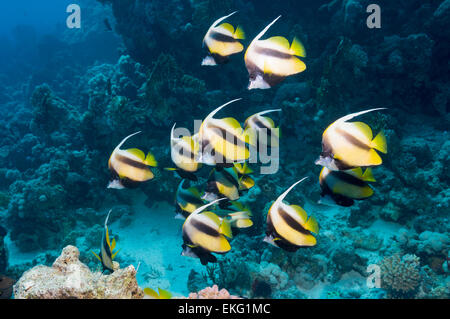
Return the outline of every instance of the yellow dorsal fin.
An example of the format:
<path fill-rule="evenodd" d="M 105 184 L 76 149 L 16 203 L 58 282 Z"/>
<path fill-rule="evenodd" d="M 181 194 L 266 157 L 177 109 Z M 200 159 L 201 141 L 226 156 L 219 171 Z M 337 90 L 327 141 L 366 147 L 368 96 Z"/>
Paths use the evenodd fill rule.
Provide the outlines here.
<path fill-rule="evenodd" d="M 235 118 L 231 117 L 226 117 L 228 118 L 224 118 L 220 120 L 225 123 L 234 129 L 242 129 L 240 124 Z"/>
<path fill-rule="evenodd" d="M 373 136 L 373 134 L 371 128 L 366 124 L 362 122 L 351 122 L 351 124 L 355 127 L 370 141 L 372 140 Z"/>
<path fill-rule="evenodd" d="M 102 261 L 100 257 L 99 258 L 99 254 L 98 256 L 94 251 L 91 251 L 94 256 L 101 262 Z"/>
<path fill-rule="evenodd" d="M 291 50 L 290 49 L 289 41 L 285 38 L 281 36 L 275 36 L 268 39 L 266 40 L 268 41 L 274 44 L 275 44 L 280 47 L 287 51 Z"/>
<path fill-rule="evenodd" d="M 109 232 L 108 227 L 105 227 L 106 231 L 106 234 L 105 235 L 107 244 L 110 249 L 110 251 L 112 251 L 111 246 L 109 235 Z"/>
<path fill-rule="evenodd" d="M 386 139 L 385 135 L 383 131 L 380 131 L 377 135 L 372 141 L 372 143 L 371 143 L 374 148 L 386 154 L 387 152 L 387 146 Z"/>
<path fill-rule="evenodd" d="M 219 232 L 229 238 L 231 238 L 233 237 L 231 227 L 230 221 L 226 219 L 222 219 L 219 229 Z"/>
<path fill-rule="evenodd" d="M 300 217 L 301 218 L 303 223 L 306 223 L 308 217 L 306 211 L 301 207 L 297 205 L 290 205 L 296 212 Z"/>
<path fill-rule="evenodd" d="M 362 179 L 363 175 L 363 172 L 361 167 L 358 167 L 353 169 L 347 170 L 344 172 L 350 175 L 354 176 L 360 179 Z"/>
<path fill-rule="evenodd" d="M 234 34 L 234 38 L 237 39 L 241 40 L 245 39 L 245 34 L 241 26 L 238 26 L 235 31 Z"/>
<path fill-rule="evenodd" d="M 111 258 L 114 259 L 115 259 L 116 256 L 120 250 L 121 249 L 117 250 L 117 251 L 113 253 Z"/>
<path fill-rule="evenodd" d="M 137 157 L 143 161 L 145 160 L 145 155 L 140 149 L 134 148 L 130 148 L 132 149 L 127 149 L 126 151 L 131 154 L 132 154 Z"/>
<path fill-rule="evenodd" d="M 290 47 L 291 52 L 295 55 L 298 56 L 302 57 L 306 57 L 306 51 L 302 43 L 295 37 L 294 38 Z"/>
<path fill-rule="evenodd" d="M 257 135 L 256 130 L 250 127 L 248 127 L 244 130 L 243 137 L 244 135 L 244 140 L 247 144 L 255 146 L 257 143 Z"/>
<path fill-rule="evenodd" d="M 308 220 L 304 226 L 304 228 L 316 234 L 318 234 L 319 230 L 319 228 L 318 224 L 316 220 L 313 216 L 310 216 Z"/>
<path fill-rule="evenodd" d="M 159 295 L 159 299 L 171 299 L 172 295 L 169 291 L 159 288 L 158 287 Z"/>
<path fill-rule="evenodd" d="M 205 211 L 201 213 L 201 214 L 212 220 L 217 226 L 220 226 L 221 222 L 220 218 L 214 213 L 210 211 Z"/>
<path fill-rule="evenodd" d="M 362 173 L 362 178 L 364 181 L 371 182 L 376 182 L 376 181 L 373 175 L 372 170 L 371 168 L 367 168 L 363 174 Z"/>
<path fill-rule="evenodd" d="M 158 164 L 154 156 L 151 152 L 148 152 L 147 156 L 145 158 L 144 162 L 145 164 L 153 167 L 157 167 Z"/>
<path fill-rule="evenodd" d="M 111 243 L 111 251 L 113 251 L 114 250 L 116 246 L 116 241 L 114 237 Z"/>
<path fill-rule="evenodd" d="M 263 117 L 267 122 L 268 120 L 269 126 L 269 127 L 274 128 L 275 126 L 274 121 L 269 117 L 265 116 Z"/>
<path fill-rule="evenodd" d="M 148 288 L 144 288 L 144 293 L 149 296 L 153 298 L 154 299 L 159 299 L 158 293 L 152 289 L 147 287 Z"/>
<path fill-rule="evenodd" d="M 216 28 L 221 28 L 228 31 L 233 35 L 235 32 L 234 28 L 231 24 L 227 23 L 224 23 L 220 25 Z"/>

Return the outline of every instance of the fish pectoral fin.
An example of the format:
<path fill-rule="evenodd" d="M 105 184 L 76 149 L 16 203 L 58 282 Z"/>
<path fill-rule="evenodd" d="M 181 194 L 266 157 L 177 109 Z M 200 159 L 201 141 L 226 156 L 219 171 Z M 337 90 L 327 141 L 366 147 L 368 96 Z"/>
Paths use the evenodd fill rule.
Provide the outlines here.
<path fill-rule="evenodd" d="M 316 219 L 312 216 L 311 215 L 304 226 L 304 228 L 316 234 L 318 234 L 319 230 L 319 227 Z"/>
<path fill-rule="evenodd" d="M 306 57 L 306 51 L 302 43 L 295 37 L 294 38 L 291 44 L 290 49 L 293 54 L 297 56 L 304 57 Z"/>
<path fill-rule="evenodd" d="M 148 152 L 148 153 L 145 158 L 144 163 L 149 166 L 153 167 L 157 167 L 158 164 L 154 156 L 151 152 Z"/>
<path fill-rule="evenodd" d="M 373 147 L 378 150 L 385 154 L 387 153 L 387 146 L 386 137 L 383 131 L 380 131 L 377 135 L 372 141 L 371 143 L 372 147 Z"/>
<path fill-rule="evenodd" d="M 91 251 L 94 256 L 101 262 L 102 262 L 102 261 L 98 254 L 97 254 L 93 251 Z"/>
<path fill-rule="evenodd" d="M 137 157 L 143 161 L 145 160 L 145 155 L 140 149 L 134 148 L 130 148 L 125 151 Z"/>
<path fill-rule="evenodd" d="M 159 295 L 159 299 L 170 299 L 172 298 L 172 294 L 168 291 L 160 288 L 158 288 Z"/>
<path fill-rule="evenodd" d="M 148 288 L 144 288 L 144 294 L 148 295 L 149 296 L 154 299 L 159 299 L 158 293 L 152 289 L 147 287 Z"/>

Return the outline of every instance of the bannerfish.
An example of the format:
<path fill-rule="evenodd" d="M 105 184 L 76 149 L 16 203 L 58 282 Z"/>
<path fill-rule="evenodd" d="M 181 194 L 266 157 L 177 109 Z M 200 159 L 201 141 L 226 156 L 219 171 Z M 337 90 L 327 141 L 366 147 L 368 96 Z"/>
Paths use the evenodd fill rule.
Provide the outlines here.
<path fill-rule="evenodd" d="M 114 237 L 111 242 L 107 225 L 111 210 L 110 210 L 105 220 L 101 243 L 100 253 L 98 254 L 92 251 L 94 255 L 101 263 L 103 267 L 103 271 L 108 270 L 113 273 L 114 271 L 113 261 L 117 254 L 121 250 L 114 251 L 116 245 L 116 241 Z"/>
<path fill-rule="evenodd" d="M 281 109 L 272 109 L 257 113 L 247 118 L 244 126 L 244 130 L 248 137 L 248 143 L 254 147 L 258 147 L 258 143 L 262 147 L 268 146 L 275 147 L 279 147 L 279 128 L 275 126 L 274 121 L 269 117 L 263 115 L 268 113 L 281 111 Z"/>
<path fill-rule="evenodd" d="M 160 288 L 158 288 L 158 292 L 150 288 L 147 287 L 143 289 L 144 293 L 145 294 L 144 299 L 171 299 L 173 294 L 168 291 Z"/>
<path fill-rule="evenodd" d="M 223 64 L 229 62 L 229 56 L 243 51 L 244 47 L 239 41 L 245 38 L 244 32 L 240 26 L 235 29 L 230 23 L 223 23 L 219 25 L 219 23 L 236 13 L 236 11 L 215 21 L 208 30 L 203 40 L 203 45 L 208 51 L 208 55 L 203 60 L 201 64 L 203 66 L 214 66 L 218 64 Z"/>
<path fill-rule="evenodd" d="M 245 62 L 249 75 L 249 84 L 248 89 L 269 89 L 282 81 L 287 77 L 302 72 L 306 69 L 306 64 L 296 56 L 306 57 L 306 53 L 304 47 L 298 39 L 295 37 L 290 45 L 286 38 L 279 36 L 272 37 L 265 40 L 259 40 L 268 30 L 281 16 L 279 16 L 259 33 L 253 40 L 247 49 L 245 56 Z"/>
<path fill-rule="evenodd" d="M 165 170 L 176 171 L 181 178 L 185 178 L 193 181 L 197 181 L 197 177 L 194 173 L 201 167 L 201 163 L 196 161 L 196 155 L 198 151 L 198 143 L 196 140 L 195 136 L 183 136 L 176 138 L 174 134 L 176 123 L 172 127 L 170 138 L 171 148 L 171 158 L 173 162 L 177 167 L 175 168 L 165 168 Z"/>
<path fill-rule="evenodd" d="M 112 181 L 109 183 L 108 188 L 112 188 L 119 189 L 135 187 L 140 183 L 153 179 L 154 175 L 148 166 L 156 167 L 157 163 L 152 153 L 148 152 L 147 157 L 141 150 L 134 148 L 123 150 L 119 148 L 131 137 L 141 132 L 139 131 L 124 138 L 114 150 L 110 157 L 108 164 L 112 177 Z"/>
<path fill-rule="evenodd" d="M 366 124 L 362 122 L 348 122 L 351 118 L 373 111 L 385 109 L 386 108 L 375 108 L 347 115 L 333 122 L 324 132 L 322 138 L 322 151 L 320 157 L 315 163 L 318 165 L 324 166 L 332 170 L 346 170 L 358 167 L 362 167 L 377 166 L 382 164 L 382 160 L 376 150 L 387 154 L 387 147 L 385 135 L 381 130 L 374 139 L 371 128 Z"/>
<path fill-rule="evenodd" d="M 239 199 L 240 195 L 240 184 L 238 175 L 236 171 L 233 167 L 228 168 L 214 168 L 211 173 L 207 183 L 204 199 L 210 201 L 221 197 L 225 197 L 233 201 Z"/>
<path fill-rule="evenodd" d="M 214 213 L 210 211 L 203 211 L 208 207 L 224 199 L 218 199 L 214 201 L 196 209 L 193 213 L 189 215 L 183 225 L 182 232 L 183 236 L 182 255 L 190 257 L 199 258 L 202 265 L 206 265 L 209 262 L 216 263 L 217 259 L 212 253 L 224 254 L 231 250 L 231 247 L 226 237 L 232 238 L 231 225 L 227 220 L 221 219 Z"/>
<path fill-rule="evenodd" d="M 236 172 L 238 176 L 239 188 L 240 191 L 245 191 L 251 189 L 255 184 L 255 182 L 249 175 L 253 173 L 253 170 L 248 166 L 247 162 L 243 162 L 245 163 L 235 163 L 234 165 L 234 169 Z"/>
<path fill-rule="evenodd" d="M 177 219 L 185 219 L 194 211 L 205 204 L 201 197 L 200 191 L 195 187 L 185 187 L 185 179 L 183 179 L 179 185 L 176 192 L 176 209 L 177 213 L 175 217 Z"/>
<path fill-rule="evenodd" d="M 293 252 L 297 250 L 301 247 L 316 245 L 316 239 L 313 234 L 318 234 L 319 228 L 316 219 L 310 215 L 309 219 L 303 208 L 297 205 L 290 205 L 283 203 L 283 200 L 292 188 L 307 178 L 306 177 L 295 183 L 280 196 L 278 198 L 272 205 L 269 210 L 267 217 L 267 225 L 266 236 L 264 241 L 287 251 Z"/>
<path fill-rule="evenodd" d="M 227 207 L 227 209 L 232 211 L 226 213 L 226 218 L 228 218 L 232 227 L 237 228 L 247 228 L 252 226 L 253 225 L 253 221 L 251 220 L 252 214 L 250 208 L 237 201 L 232 201 L 230 206 Z"/>
<path fill-rule="evenodd" d="M 210 165 L 217 166 L 232 167 L 235 162 L 242 162 L 248 159 L 250 155 L 249 150 L 245 144 L 245 134 L 239 122 L 235 119 L 231 117 L 216 119 L 212 117 L 223 108 L 228 105 L 241 99 L 235 99 L 217 108 L 208 115 L 201 124 L 198 134 L 198 139 L 200 147 L 197 157 L 197 161 Z"/>
<path fill-rule="evenodd" d="M 320 174 L 319 179 L 321 190 L 321 198 L 319 202 L 325 204 L 333 203 L 341 206 L 348 207 L 353 205 L 355 200 L 361 200 L 366 199 L 372 196 L 374 192 L 367 182 L 375 182 L 371 169 L 368 168 L 363 172 L 361 168 L 345 171 L 332 171 L 325 167 L 323 167 Z"/>

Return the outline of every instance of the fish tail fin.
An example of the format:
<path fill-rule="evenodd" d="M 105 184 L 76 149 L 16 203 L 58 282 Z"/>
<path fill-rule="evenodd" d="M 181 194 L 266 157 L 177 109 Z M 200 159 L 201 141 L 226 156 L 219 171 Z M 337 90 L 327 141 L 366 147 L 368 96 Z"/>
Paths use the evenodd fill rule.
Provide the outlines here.
<path fill-rule="evenodd" d="M 377 135 L 372 141 L 372 146 L 376 149 L 380 151 L 385 154 L 387 153 L 387 146 L 386 137 L 383 131 L 380 131 Z"/>
<path fill-rule="evenodd" d="M 222 219 L 219 229 L 219 232 L 229 238 L 231 238 L 233 237 L 231 228 L 231 224 L 229 220 L 224 218 L 225 219 Z"/>
<path fill-rule="evenodd" d="M 242 40 L 245 39 L 245 33 L 240 25 L 238 25 L 234 33 L 233 37 L 236 39 Z"/>
<path fill-rule="evenodd" d="M 376 182 L 376 181 L 373 175 L 372 170 L 371 168 L 367 168 L 363 174 L 362 175 L 363 180 L 369 182 Z"/>
<path fill-rule="evenodd" d="M 159 294 L 159 299 L 170 299 L 172 298 L 172 294 L 168 291 L 160 288 L 158 288 Z"/>
<path fill-rule="evenodd" d="M 153 298 L 154 299 L 158 299 L 159 297 L 157 292 L 152 289 L 147 287 L 148 288 L 144 288 L 144 294 L 145 294 Z"/>
<path fill-rule="evenodd" d="M 310 216 L 305 225 L 304 228 L 316 234 L 318 234 L 319 230 L 319 228 L 317 220 L 312 216 Z"/>
<path fill-rule="evenodd" d="M 153 167 L 157 167 L 158 165 L 158 164 L 154 156 L 151 152 L 148 152 L 148 153 L 145 158 L 144 163 L 149 166 Z"/>
<path fill-rule="evenodd" d="M 306 57 L 306 51 L 303 45 L 298 39 L 299 38 L 294 37 L 290 47 L 291 52 L 297 56 L 304 57 Z"/>

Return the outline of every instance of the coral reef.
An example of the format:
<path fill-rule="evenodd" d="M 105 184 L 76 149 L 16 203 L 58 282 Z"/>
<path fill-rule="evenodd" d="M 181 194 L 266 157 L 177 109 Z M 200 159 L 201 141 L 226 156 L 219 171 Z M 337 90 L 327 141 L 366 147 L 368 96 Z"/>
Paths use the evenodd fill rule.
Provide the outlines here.
<path fill-rule="evenodd" d="M 421 277 L 420 272 L 420 262 L 417 256 L 408 254 L 403 256 L 397 254 L 386 258 L 384 258 L 380 266 L 382 277 L 382 285 L 392 296 L 403 295 L 407 296 L 412 295 L 419 285 Z"/>
<path fill-rule="evenodd" d="M 104 275 L 100 273 L 92 273 L 87 266 L 79 261 L 79 252 L 77 248 L 73 246 L 68 246 L 63 249 L 61 254 L 55 261 L 52 267 L 37 266 L 25 273 L 14 286 L 14 296 L 18 299 L 93 299 L 101 298 L 108 299 L 141 299 L 144 295 L 142 289 L 139 288 L 135 277 L 136 271 L 133 266 L 117 270 L 110 275 Z"/>
<path fill-rule="evenodd" d="M 237 296 L 232 295 L 225 289 L 223 289 L 219 290 L 217 285 L 213 285 L 212 287 L 207 287 L 203 289 L 196 293 L 190 293 L 188 297 L 188 299 L 241 299 Z"/>

